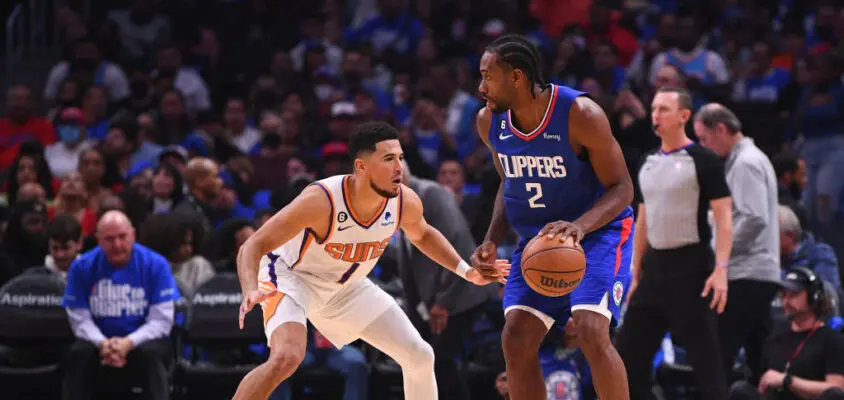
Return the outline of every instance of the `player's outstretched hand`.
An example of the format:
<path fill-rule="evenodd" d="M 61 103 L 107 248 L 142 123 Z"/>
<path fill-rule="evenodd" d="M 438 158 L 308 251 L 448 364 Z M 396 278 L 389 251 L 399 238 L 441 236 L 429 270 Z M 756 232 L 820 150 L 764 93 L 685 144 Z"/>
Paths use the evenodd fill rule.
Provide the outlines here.
<path fill-rule="evenodd" d="M 565 221 L 555 221 L 547 224 L 541 229 L 537 236 L 541 236 L 545 235 L 549 240 L 558 235 L 561 242 L 565 242 L 570 236 L 574 239 L 576 243 L 580 243 L 585 235 L 584 229 L 574 223 Z"/>
<path fill-rule="evenodd" d="M 491 276 L 489 277 L 485 276 L 478 270 L 473 268 L 466 273 L 466 279 L 471 282 L 479 286 L 483 286 L 495 282 L 499 282 L 506 285 L 506 280 L 509 275 L 511 266 L 508 260 L 499 259 L 494 261 L 494 267 L 497 272 L 497 276 Z"/>
<path fill-rule="evenodd" d="M 499 272 L 496 267 L 497 247 L 492 241 L 485 241 L 475 250 L 470 259 L 472 268 L 481 274 L 486 279 L 498 280 L 499 276 Z"/>
<path fill-rule="evenodd" d="M 243 296 L 239 314 L 239 326 L 241 330 L 244 329 L 244 325 L 245 317 L 252 309 L 255 305 L 259 304 L 274 294 L 274 291 L 269 291 L 258 288 L 253 290 L 247 294 Z"/>

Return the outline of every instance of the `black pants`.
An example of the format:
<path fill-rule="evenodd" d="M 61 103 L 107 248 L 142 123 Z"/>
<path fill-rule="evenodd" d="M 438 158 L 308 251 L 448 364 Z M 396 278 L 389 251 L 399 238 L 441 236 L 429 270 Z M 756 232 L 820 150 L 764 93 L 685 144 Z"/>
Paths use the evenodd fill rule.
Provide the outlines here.
<path fill-rule="evenodd" d="M 757 387 L 746 381 L 739 381 L 731 386 L 729 394 L 728 400 L 754 400 L 769 399 L 774 400 L 780 398 L 775 391 L 773 393 L 764 397 L 758 393 Z M 827 390 L 820 395 L 816 400 L 844 400 L 844 390 L 837 388 L 833 388 Z"/>
<path fill-rule="evenodd" d="M 427 323 L 422 324 L 420 320 L 414 321 L 420 329 L 421 334 L 432 347 L 435 354 L 435 372 L 440 400 L 467 400 L 471 398 L 470 391 L 462 374 L 460 362 L 463 358 L 463 353 L 467 341 L 472 333 L 474 324 L 485 310 L 482 305 L 456 315 L 449 317 L 446 327 L 441 334 L 435 335 L 431 333 Z"/>
<path fill-rule="evenodd" d="M 771 303 L 778 290 L 778 285 L 770 282 L 743 280 L 729 281 L 727 305 L 724 312 L 718 318 L 719 336 L 727 382 L 731 381 L 731 374 L 735 359 L 743 346 L 745 350 L 747 365 L 751 371 L 751 377 L 750 382 L 756 384 L 761 377 L 761 364 L 763 343 L 770 333 L 772 328 L 771 309 Z"/>
<path fill-rule="evenodd" d="M 714 258 L 707 246 L 694 245 L 672 250 L 648 250 L 642 261 L 642 276 L 637 290 L 630 300 L 616 343 L 617 348 L 626 368 L 632 400 L 652 399 L 651 375 L 653 360 L 666 332 L 671 332 L 673 342 L 683 345 L 689 362 L 694 370 L 699 398 L 706 400 L 722 400 L 726 398 L 727 392 L 719 346 L 716 315 L 709 307 L 710 297 L 704 299 L 700 296 L 706 279 L 711 272 Z"/>
<path fill-rule="evenodd" d="M 145 342 L 131 350 L 127 357 L 127 362 L 124 368 L 131 378 L 137 377 L 143 385 L 147 398 L 155 400 L 169 399 L 169 389 L 167 367 L 172 359 L 172 347 L 168 337 Z M 95 394 L 103 368 L 100 362 L 99 350 L 92 342 L 82 341 L 77 341 L 71 348 L 68 354 L 63 385 L 63 399 L 68 400 L 88 400 Z"/>

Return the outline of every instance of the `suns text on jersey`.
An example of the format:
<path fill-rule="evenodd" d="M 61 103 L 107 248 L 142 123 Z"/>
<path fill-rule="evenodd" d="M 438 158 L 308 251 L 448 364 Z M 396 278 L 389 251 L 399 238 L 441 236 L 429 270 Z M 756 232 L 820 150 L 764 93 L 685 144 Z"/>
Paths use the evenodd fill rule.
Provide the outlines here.
<path fill-rule="evenodd" d="M 514 178 L 531 177 L 560 179 L 566 177 L 567 173 L 562 156 L 540 156 L 518 155 L 508 155 L 499 153 L 498 156 L 507 178 Z"/>
<path fill-rule="evenodd" d="M 352 263 L 363 262 L 379 258 L 382 254 L 392 238 L 388 238 L 380 242 L 335 243 L 329 243 L 324 246 L 325 250 L 332 258 Z"/>

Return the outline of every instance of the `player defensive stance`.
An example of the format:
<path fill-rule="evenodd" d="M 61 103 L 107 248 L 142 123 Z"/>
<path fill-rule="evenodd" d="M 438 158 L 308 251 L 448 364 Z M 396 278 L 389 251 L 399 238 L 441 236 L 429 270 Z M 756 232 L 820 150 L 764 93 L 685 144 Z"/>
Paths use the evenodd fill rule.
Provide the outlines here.
<path fill-rule="evenodd" d="M 405 399 L 429 400 L 438 398 L 434 370 L 434 354 L 393 298 L 366 278 L 399 227 L 409 240 L 431 259 L 477 285 L 483 285 L 505 278 L 510 271 L 506 261 L 497 261 L 485 278 L 468 265 L 440 232 L 428 224 L 423 217 L 423 207 L 417 194 L 401 183 L 403 154 L 396 130 L 387 123 L 372 122 L 359 125 L 350 136 L 349 151 L 354 161 L 353 175 L 331 177 L 312 184 L 257 231 L 240 249 L 237 262 L 243 297 L 239 320 L 242 329 L 245 315 L 258 303 L 262 307 L 266 334 L 271 351 L 269 359 L 246 376 L 235 393 L 234 399 L 266 399 L 279 384 L 293 374 L 305 356 L 307 336 L 306 320 L 310 320 L 319 331 L 338 348 L 360 338 L 392 357 L 402 367 Z"/>
<path fill-rule="evenodd" d="M 493 153 L 493 158 L 502 180 L 486 239 L 472 257 L 474 267 L 494 275 L 496 247 L 508 230 L 508 222 L 523 240 L 513 256 L 513 268 L 505 286 L 504 304 L 506 320 L 502 338 L 511 398 L 515 400 L 546 399 L 546 391 L 538 357 L 538 349 L 544 336 L 554 323 L 566 324 L 570 317 L 580 346 L 590 365 L 597 394 L 603 400 L 629 400 L 625 368 L 609 337 L 610 321 L 620 310 L 629 276 L 632 253 L 632 208 L 633 188 L 620 147 L 613 136 L 606 115 L 598 105 L 579 91 L 542 82 L 539 53 L 530 42 L 520 36 L 504 36 L 490 44 L 480 62 L 481 81 L 479 89 L 487 101 L 486 107 L 478 113 L 478 134 Z M 526 242 L 538 234 L 567 240 L 571 236 L 583 247 L 587 260 L 585 275 L 578 287 L 566 297 L 555 298 L 542 296 L 528 286 L 520 271 L 520 258 Z"/>

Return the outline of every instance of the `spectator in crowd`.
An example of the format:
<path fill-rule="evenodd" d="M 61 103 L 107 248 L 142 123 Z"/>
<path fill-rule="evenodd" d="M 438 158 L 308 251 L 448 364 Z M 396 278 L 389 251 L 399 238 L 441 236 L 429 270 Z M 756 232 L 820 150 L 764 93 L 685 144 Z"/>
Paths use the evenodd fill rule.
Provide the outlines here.
<path fill-rule="evenodd" d="M 135 243 L 134 229 L 125 214 L 117 211 L 109 211 L 100 219 L 97 230 L 98 247 L 73 263 L 69 272 L 63 306 L 67 308 L 68 316 L 77 340 L 68 354 L 68 363 L 74 367 L 66 369 L 62 392 L 65 399 L 90 398 L 95 389 L 98 368 L 129 368 L 143 380 L 145 390 L 152 399 L 169 399 L 167 368 L 172 356 L 172 349 L 169 337 L 174 321 L 174 300 L 180 296 L 167 262 L 164 258 L 145 247 Z"/>
<path fill-rule="evenodd" d="M 82 226 L 82 235 L 87 236 L 93 234 L 96 229 L 97 217 L 95 212 L 88 208 L 87 195 L 82 177 L 79 172 L 73 171 L 63 180 L 55 201 L 48 209 L 48 218 L 51 220 L 57 216 L 62 215 L 69 215 L 76 219 Z"/>
<path fill-rule="evenodd" d="M 183 56 L 177 45 L 170 44 L 162 47 L 158 52 L 157 61 L 157 70 L 153 77 L 172 77 L 172 82 L 173 88 L 179 91 L 184 97 L 184 101 L 183 105 L 186 112 L 195 113 L 211 108 L 211 103 L 210 96 L 207 85 L 200 75 L 194 71 L 183 66 Z"/>
<path fill-rule="evenodd" d="M 19 190 L 25 185 L 31 183 L 40 185 L 46 193 L 48 199 L 52 198 L 55 191 L 55 185 L 52 175 L 46 162 L 42 156 L 29 154 L 20 154 L 8 170 L 9 179 L 6 188 L 6 204 L 13 205 L 16 203 Z"/>
<path fill-rule="evenodd" d="M 171 28 L 169 20 L 163 15 L 156 13 L 153 0 L 133 0 L 128 8 L 113 10 L 108 15 L 108 20 L 118 27 L 121 43 L 121 57 L 125 62 L 138 63 L 146 61 L 154 55 L 155 48 L 165 42 L 169 37 Z"/>
<path fill-rule="evenodd" d="M 800 201 L 807 182 L 806 169 L 806 163 L 795 152 L 789 151 L 783 151 L 772 159 L 778 182 L 778 197 L 779 203 L 788 207 L 796 214 L 802 227 L 809 227 L 808 212 Z"/>
<path fill-rule="evenodd" d="M 45 189 L 39 184 L 34 182 L 30 182 L 23 185 L 18 192 L 17 197 L 17 201 L 38 201 L 44 203 L 48 201 Z"/>
<path fill-rule="evenodd" d="M 450 192 L 453 194 L 459 205 L 462 206 L 464 198 L 464 185 L 466 180 L 465 171 L 462 164 L 456 160 L 444 160 L 440 165 L 437 177 L 438 183 L 445 187 Z"/>
<path fill-rule="evenodd" d="M 244 218 L 232 218 L 225 221 L 216 231 L 217 238 L 217 244 L 216 248 L 218 252 L 215 259 L 221 260 L 215 266 L 216 271 L 236 272 L 236 257 L 240 248 L 245 242 L 256 230 L 248 220 Z M 275 214 L 271 212 L 266 214 L 270 217 Z"/>
<path fill-rule="evenodd" d="M 180 288 L 186 291 L 184 295 L 188 296 L 192 293 L 202 284 L 215 275 L 215 271 L 210 262 L 199 254 L 204 242 L 204 233 L 199 221 L 183 215 L 156 214 L 148 218 L 140 228 L 139 242 L 167 259 L 171 266 L 172 273 Z"/>
<path fill-rule="evenodd" d="M 213 205 L 221 194 L 223 187 L 223 182 L 219 175 L 219 168 L 217 163 L 210 159 L 204 158 L 194 158 L 188 164 L 184 172 L 184 177 L 186 188 L 184 199 L 173 209 L 173 213 L 181 213 L 202 222 L 204 236 L 211 233 L 216 225 L 220 213 Z"/>
<path fill-rule="evenodd" d="M 61 110 L 54 121 L 59 142 L 48 145 L 45 150 L 45 157 L 54 176 L 59 178 L 63 178 L 71 172 L 77 170 L 81 153 L 95 145 L 94 141 L 88 138 L 85 123 L 86 119 L 82 110 L 76 107 L 68 107 Z"/>
<path fill-rule="evenodd" d="M 226 131 L 226 135 L 233 145 L 243 154 L 247 154 L 261 141 L 261 132 L 253 127 L 247 125 L 247 106 L 242 98 L 234 97 L 227 100 L 223 115 Z"/>
<path fill-rule="evenodd" d="M 82 110 L 86 120 L 86 124 L 88 132 L 88 137 L 98 140 L 104 140 L 110 128 L 110 122 L 108 116 L 108 104 L 105 91 L 101 87 L 95 86 L 88 87 L 82 100 Z"/>
<path fill-rule="evenodd" d="M 745 349 L 747 364 L 753 374 L 751 379 L 754 383 L 760 376 L 761 342 L 770 334 L 771 324 L 769 309 L 771 302 L 777 293 L 780 276 L 779 250 L 777 244 L 779 233 L 777 217 L 777 182 L 774 170 L 768 158 L 754 143 L 753 139 L 743 136 L 741 122 L 732 111 L 715 102 L 704 106 L 695 114 L 694 130 L 701 144 L 726 160 L 726 172 L 727 182 L 732 196 L 733 240 L 728 269 L 730 300 L 718 320 L 721 350 L 726 373 L 731 374 L 735 359 L 741 348 Z"/>
<path fill-rule="evenodd" d="M 56 143 L 56 134 L 52 124 L 44 118 L 34 115 L 30 89 L 22 85 L 15 85 L 8 89 L 6 101 L 6 118 L 0 118 L 0 168 L 5 169 L 9 168 L 18 157 L 20 145 L 28 140 L 37 141 L 46 146 Z"/>
<path fill-rule="evenodd" d="M 43 265 L 44 258 L 47 254 L 47 241 L 45 232 L 47 221 L 47 208 L 43 203 L 36 201 L 20 201 L 12 207 L 7 226 L 2 251 L 8 259 L 0 268 L 0 286 L 29 267 Z"/>
<path fill-rule="evenodd" d="M 709 50 L 701 44 L 702 34 L 701 22 L 693 14 L 678 16 L 677 21 L 677 31 L 674 46 L 656 56 L 651 63 L 649 80 L 651 85 L 656 85 L 657 75 L 664 65 L 675 65 L 685 73 L 687 87 L 693 92 L 696 109 L 707 102 L 720 101 L 728 97 L 729 91 L 730 74 L 722 57 L 716 52 Z"/>
<path fill-rule="evenodd" d="M 61 61 L 53 67 L 48 76 L 44 91 L 44 98 L 51 103 L 55 103 L 59 100 L 60 88 L 68 79 L 72 79 L 82 87 L 96 86 L 104 88 L 107 94 L 107 99 L 112 102 L 119 102 L 126 98 L 130 92 L 129 82 L 125 73 L 119 65 L 105 60 L 100 47 L 96 40 L 90 35 L 77 40 L 72 46 L 72 54 L 69 60 Z"/>
<path fill-rule="evenodd" d="M 844 166 L 844 119 L 839 111 L 844 107 L 844 85 L 840 80 L 840 61 L 834 54 L 827 54 L 810 58 L 807 67 L 809 75 L 808 85 L 802 88 L 796 110 L 795 121 L 797 132 L 805 139 L 799 153 L 806 163 L 807 181 L 804 201 L 813 223 L 822 225 L 828 223 L 837 206 L 837 200 L 844 180 L 840 179 Z"/>
<path fill-rule="evenodd" d="M 408 305 L 406 311 L 422 336 L 433 346 L 435 357 L 435 372 L 440 399 L 466 399 L 471 397 L 458 364 L 462 359 L 464 345 L 472 333 L 473 326 L 484 311 L 484 303 L 495 295 L 496 285 L 480 286 L 473 285 L 456 275 L 440 273 L 441 267 L 412 246 L 401 230 L 398 234 L 396 258 L 400 267 L 400 273 Z M 470 257 L 475 248 L 468 226 L 453 195 L 435 181 L 425 180 L 412 176 L 410 169 L 405 162 L 402 181 L 418 194 L 425 211 L 424 219 L 432 226 L 440 231 L 465 259 Z"/>
<path fill-rule="evenodd" d="M 104 197 L 110 196 L 114 193 L 104 185 L 104 179 L 106 175 L 106 158 L 102 151 L 96 148 L 92 148 L 81 152 L 79 160 L 79 171 L 82 176 L 87 194 L 88 204 L 88 208 L 96 212 L 98 208 L 100 200 Z"/>
<path fill-rule="evenodd" d="M 811 271 L 804 268 L 797 268 L 788 272 L 781 284 L 784 310 L 789 317 L 788 327 L 770 336 L 765 342 L 762 368 L 765 372 L 757 386 L 744 381 L 737 382 L 731 389 L 730 400 L 771 399 L 814 399 L 831 400 L 844 399 L 844 339 L 839 332 L 824 324 L 824 318 L 831 311 L 829 300 L 825 294 L 821 280 Z"/>
<path fill-rule="evenodd" d="M 184 199 L 184 185 L 182 177 L 178 170 L 168 164 L 163 164 L 154 170 L 152 180 L 152 196 L 150 210 L 153 213 L 167 213 L 174 209 Z"/>
<path fill-rule="evenodd" d="M 825 282 L 833 286 L 836 291 L 841 291 L 840 272 L 835 252 L 829 245 L 820 241 L 811 233 L 804 231 L 798 217 L 791 208 L 781 205 L 778 210 L 778 218 L 780 226 L 780 253 L 783 273 L 797 267 L 807 268 Z"/>
<path fill-rule="evenodd" d="M 63 280 L 67 280 L 67 274 L 71 265 L 80 255 L 82 248 L 82 229 L 80 224 L 73 216 L 67 215 L 60 215 L 53 219 L 47 224 L 46 231 L 49 253 L 45 259 L 43 267 L 33 268 L 26 271 L 26 273 L 42 274 L 54 274 Z"/>

